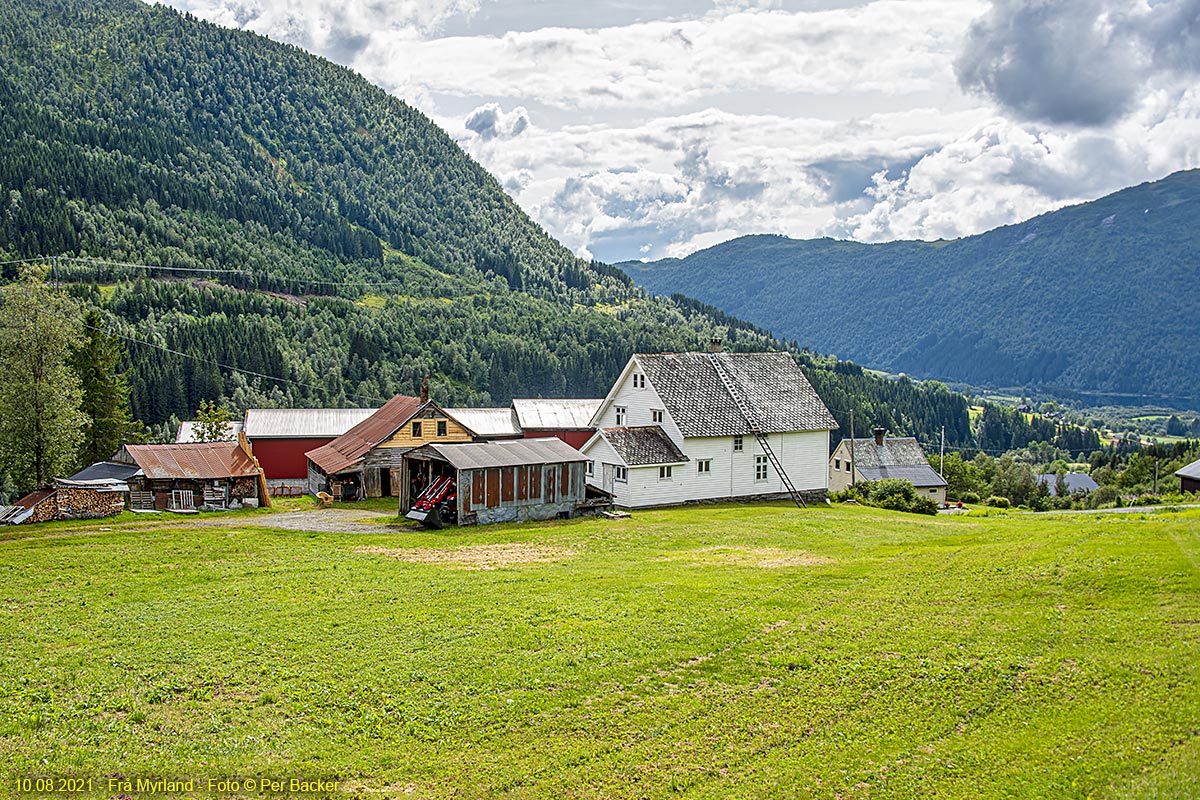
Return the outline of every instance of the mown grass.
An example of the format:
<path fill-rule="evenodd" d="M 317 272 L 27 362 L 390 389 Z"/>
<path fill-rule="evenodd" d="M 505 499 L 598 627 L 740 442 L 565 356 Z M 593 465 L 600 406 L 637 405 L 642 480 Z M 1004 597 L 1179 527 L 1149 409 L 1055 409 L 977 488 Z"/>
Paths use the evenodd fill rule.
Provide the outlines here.
<path fill-rule="evenodd" d="M 59 527 L 0 542 L 0 761 L 6 793 L 23 774 L 213 776 L 275 774 L 337 777 L 344 793 L 426 796 L 611 797 L 1077 797 L 1200 797 L 1200 513 L 929 518 L 851 507 L 807 511 L 755 504 L 640 512 L 634 518 L 428 532 L 382 530 L 377 534 L 313 534 L 271 530 L 268 512 L 246 513 L 239 527 L 150 526 L 140 520 L 84 525 L 87 536 Z M 503 552 L 507 560 L 496 567 L 473 554 Z"/>

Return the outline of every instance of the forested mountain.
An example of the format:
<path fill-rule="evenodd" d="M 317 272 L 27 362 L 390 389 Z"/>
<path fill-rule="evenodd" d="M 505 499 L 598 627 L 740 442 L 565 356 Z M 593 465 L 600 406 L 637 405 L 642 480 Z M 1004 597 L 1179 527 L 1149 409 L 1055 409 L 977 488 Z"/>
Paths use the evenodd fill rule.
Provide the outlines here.
<path fill-rule="evenodd" d="M 1196 347 L 1200 296 L 1200 170 L 1192 170 L 976 236 L 953 241 L 864 244 L 826 239 L 799 241 L 777 236 L 742 237 L 677 260 L 618 264 L 651 292 L 685 292 L 785 337 L 877 368 L 986 386 L 1042 388 L 1156 395 L 1192 403 L 1200 402 L 1200 351 Z"/>
<path fill-rule="evenodd" d="M 690 298 L 652 299 L 617 269 L 576 259 L 528 218 L 487 174 L 426 117 L 353 73 L 302 51 L 245 32 L 231 31 L 137 0 L 0 0 L 0 261 L 49 258 L 50 278 L 103 311 L 105 327 L 125 338 L 134 415 L 147 424 L 190 415 L 203 399 L 224 399 L 238 409 L 253 405 L 375 405 L 397 392 L 415 392 L 422 375 L 430 375 L 434 397 L 448 404 L 506 403 L 512 396 L 602 396 L 632 351 L 699 349 L 716 333 L 732 350 L 784 347 L 763 331 Z M 860 421 L 932 439 L 944 424 L 951 444 L 972 441 L 965 398 L 939 385 L 876 380 L 854 365 L 814 355 L 788 342 L 844 429 L 853 407 Z M 15 277 L 20 264 L 5 263 L 4 278 Z"/>

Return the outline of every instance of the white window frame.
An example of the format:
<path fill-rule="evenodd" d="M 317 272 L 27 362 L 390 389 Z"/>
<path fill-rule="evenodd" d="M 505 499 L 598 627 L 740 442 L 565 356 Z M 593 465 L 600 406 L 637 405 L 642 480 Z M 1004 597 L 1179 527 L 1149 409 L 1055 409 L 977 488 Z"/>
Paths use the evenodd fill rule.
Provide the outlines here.
<path fill-rule="evenodd" d="M 763 455 L 755 455 L 754 470 L 755 482 L 761 482 L 769 479 L 768 460 L 767 456 Z"/>
<path fill-rule="evenodd" d="M 835 467 L 834 467 L 836 471 L 841 471 L 842 467 L 842 463 L 840 459 L 835 458 Z"/>
<path fill-rule="evenodd" d="M 627 408 L 623 406 L 614 406 L 615 425 L 619 427 L 625 424 L 627 413 Z"/>
<path fill-rule="evenodd" d="M 734 452 L 742 452 L 744 448 L 743 436 L 734 436 L 732 446 Z"/>
<path fill-rule="evenodd" d="M 659 467 L 659 481 L 669 481 L 673 480 L 673 465 L 664 465 Z"/>
<path fill-rule="evenodd" d="M 664 419 L 664 410 L 658 409 L 651 409 L 651 419 L 652 423 L 657 424 L 661 424 Z"/>
<path fill-rule="evenodd" d="M 628 468 L 620 465 L 614 465 L 613 475 L 614 473 L 614 481 L 624 483 L 628 481 Z"/>
<path fill-rule="evenodd" d="M 711 459 L 697 460 L 697 474 L 711 474 Z"/>
<path fill-rule="evenodd" d="M 586 473 L 588 477 L 594 477 L 595 471 L 595 461 L 588 460 L 586 466 Z"/>
<path fill-rule="evenodd" d="M 638 373 L 633 373 L 632 380 L 633 388 L 638 389 L 645 389 L 645 376 Z"/>

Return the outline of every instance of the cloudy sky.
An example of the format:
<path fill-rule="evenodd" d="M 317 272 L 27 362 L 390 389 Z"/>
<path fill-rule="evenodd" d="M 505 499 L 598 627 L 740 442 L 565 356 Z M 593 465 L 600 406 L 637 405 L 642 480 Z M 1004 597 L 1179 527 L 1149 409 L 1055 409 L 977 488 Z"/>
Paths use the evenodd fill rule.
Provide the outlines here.
<path fill-rule="evenodd" d="M 533 217 L 575 252 L 607 261 L 680 255 L 747 233 L 780 233 L 795 237 L 829 236 L 867 241 L 950 238 L 982 231 L 1200 164 L 1200 0 L 420 0 L 167 0 L 168 4 L 225 26 L 243 28 L 303 47 L 351 68 L 427 113 L 489 170 Z"/>

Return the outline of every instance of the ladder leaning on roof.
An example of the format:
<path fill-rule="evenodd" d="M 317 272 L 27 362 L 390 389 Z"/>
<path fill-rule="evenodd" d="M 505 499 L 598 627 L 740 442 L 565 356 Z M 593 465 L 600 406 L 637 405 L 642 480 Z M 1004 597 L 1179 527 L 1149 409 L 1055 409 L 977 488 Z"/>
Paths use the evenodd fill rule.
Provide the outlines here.
<path fill-rule="evenodd" d="M 756 439 L 779 476 L 788 493 L 798 508 L 808 508 L 802 496 L 796 489 L 770 445 L 768 435 L 764 433 L 749 407 L 739 393 L 733 380 L 716 354 L 709 354 L 709 358 L 718 376 L 729 393 Z"/>

